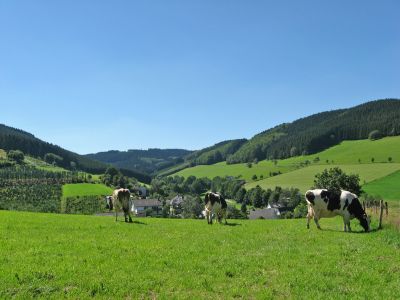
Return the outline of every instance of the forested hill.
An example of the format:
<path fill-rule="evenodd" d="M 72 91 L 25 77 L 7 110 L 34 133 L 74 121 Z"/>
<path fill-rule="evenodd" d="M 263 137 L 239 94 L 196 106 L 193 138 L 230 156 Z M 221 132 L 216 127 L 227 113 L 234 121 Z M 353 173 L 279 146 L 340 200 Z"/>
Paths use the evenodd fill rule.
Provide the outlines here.
<path fill-rule="evenodd" d="M 86 157 L 106 163 L 109 163 L 117 167 L 124 168 L 132 170 L 136 170 L 150 174 L 155 172 L 184 162 L 183 157 L 191 153 L 192 151 L 180 149 L 149 149 L 147 150 L 138 150 L 118 151 L 114 150 L 85 155 Z"/>
<path fill-rule="evenodd" d="M 303 154 L 311 154 L 321 151 L 339 143 L 344 140 L 353 140 L 366 139 L 372 131 L 378 130 L 381 136 L 400 135 L 400 99 L 384 99 L 365 103 L 361 105 L 346 109 L 342 109 L 319 113 L 297 120 L 293 122 L 280 125 L 256 135 L 247 142 L 237 151 L 227 159 L 228 163 L 249 162 L 256 160 L 286 158 L 292 156 Z"/>
<path fill-rule="evenodd" d="M 43 159 L 47 153 L 52 153 L 61 157 L 62 159 L 56 164 L 67 169 L 76 168 L 83 171 L 100 174 L 105 172 L 105 171 L 109 165 L 64 149 L 56 145 L 40 140 L 33 135 L 25 131 L 0 124 L 0 149 L 9 150 L 21 150 L 24 154 Z M 122 173 L 127 176 L 134 177 L 143 182 L 149 182 L 151 177 L 138 171 L 121 169 Z"/>
<path fill-rule="evenodd" d="M 228 156 L 236 152 L 247 140 L 245 139 L 239 139 L 237 140 L 230 140 L 224 141 L 198 151 L 191 151 L 180 149 L 157 149 L 139 150 L 117 151 L 113 150 L 105 152 L 101 152 L 94 154 L 88 154 L 87 157 L 119 167 L 135 170 L 139 170 L 146 173 L 155 175 L 161 172 L 166 174 L 175 172 L 178 170 L 191 166 L 202 164 L 213 164 L 218 162 L 225 161 Z"/>

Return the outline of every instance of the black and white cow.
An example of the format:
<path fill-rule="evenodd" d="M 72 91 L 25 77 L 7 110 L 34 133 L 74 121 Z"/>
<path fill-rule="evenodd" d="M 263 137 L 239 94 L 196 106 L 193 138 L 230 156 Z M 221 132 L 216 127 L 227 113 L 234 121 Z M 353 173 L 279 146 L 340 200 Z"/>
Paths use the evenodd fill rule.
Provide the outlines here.
<path fill-rule="evenodd" d="M 122 189 L 115 189 L 113 193 L 111 199 L 112 200 L 107 203 L 107 205 L 110 210 L 111 211 L 114 207 L 115 211 L 116 220 L 117 222 L 118 212 L 122 209 L 124 213 L 125 222 L 129 222 L 132 223 L 132 219 L 130 213 L 130 191 L 127 189 L 120 188 Z"/>
<path fill-rule="evenodd" d="M 227 224 L 226 218 L 226 214 L 227 204 L 225 199 L 219 193 L 207 192 L 205 195 L 205 216 L 207 220 L 208 224 L 212 224 L 213 214 L 215 213 L 217 217 L 218 222 L 221 223 L 223 217 L 225 220 L 225 224 Z"/>
<path fill-rule="evenodd" d="M 343 217 L 344 225 L 344 231 L 351 231 L 350 222 L 351 219 L 356 218 L 360 221 L 360 224 L 366 232 L 370 230 L 370 220 L 363 209 L 359 200 L 356 195 L 350 192 L 342 190 L 339 194 L 325 189 L 314 189 L 306 192 L 305 197 L 308 205 L 307 224 L 307 228 L 309 228 L 310 219 L 313 218 L 319 230 L 321 228 L 319 224 L 319 219 L 325 217 L 332 217 L 339 215 Z"/>

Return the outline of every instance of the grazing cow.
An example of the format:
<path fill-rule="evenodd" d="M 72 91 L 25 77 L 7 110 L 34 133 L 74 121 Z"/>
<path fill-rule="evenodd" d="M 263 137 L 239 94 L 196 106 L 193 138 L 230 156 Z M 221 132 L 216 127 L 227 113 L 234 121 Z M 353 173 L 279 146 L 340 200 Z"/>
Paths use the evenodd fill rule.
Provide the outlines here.
<path fill-rule="evenodd" d="M 223 217 L 225 220 L 225 224 L 227 224 L 226 218 L 226 214 L 227 204 L 225 200 L 220 194 L 211 192 L 207 192 L 205 196 L 205 214 L 208 224 L 212 224 L 213 212 L 216 212 L 217 218 L 219 223 L 221 223 Z"/>
<path fill-rule="evenodd" d="M 130 213 L 130 191 L 127 189 L 120 188 L 122 189 L 117 189 L 113 192 L 111 200 L 108 205 L 111 212 L 114 206 L 115 212 L 116 220 L 117 222 L 118 212 L 122 209 L 124 213 L 125 222 L 132 222 L 132 219 Z"/>
<path fill-rule="evenodd" d="M 347 191 L 343 191 L 339 194 L 325 189 L 314 189 L 306 192 L 305 197 L 308 205 L 307 224 L 307 228 L 309 228 L 310 219 L 313 217 L 318 229 L 321 229 L 318 222 L 321 217 L 332 217 L 339 215 L 343 217 L 344 225 L 344 231 L 351 231 L 350 222 L 351 219 L 356 218 L 360 221 L 360 224 L 366 232 L 370 230 L 370 220 L 363 209 L 359 200 L 356 195 Z"/>

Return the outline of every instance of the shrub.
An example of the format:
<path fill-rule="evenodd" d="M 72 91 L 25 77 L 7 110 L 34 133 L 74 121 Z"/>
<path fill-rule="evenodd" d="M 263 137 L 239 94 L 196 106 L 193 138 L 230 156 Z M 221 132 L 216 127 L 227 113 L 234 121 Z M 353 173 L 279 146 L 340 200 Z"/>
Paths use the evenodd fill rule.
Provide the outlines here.
<path fill-rule="evenodd" d="M 370 132 L 368 136 L 369 139 L 372 140 L 376 140 L 382 138 L 382 135 L 380 131 L 378 130 L 374 130 Z"/>
<path fill-rule="evenodd" d="M 22 151 L 18 150 L 10 150 L 7 155 L 8 159 L 14 161 L 19 164 L 23 162 L 24 158 L 24 153 Z"/>

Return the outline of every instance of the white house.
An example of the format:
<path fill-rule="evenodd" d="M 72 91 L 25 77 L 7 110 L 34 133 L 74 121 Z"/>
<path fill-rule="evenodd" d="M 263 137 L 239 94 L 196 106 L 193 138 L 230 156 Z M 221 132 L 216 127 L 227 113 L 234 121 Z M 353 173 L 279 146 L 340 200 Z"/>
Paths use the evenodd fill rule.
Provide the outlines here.
<path fill-rule="evenodd" d="M 139 200 L 133 200 L 132 203 L 131 211 L 137 216 L 146 216 L 146 210 L 150 208 L 151 209 L 157 214 L 161 213 L 162 208 L 162 204 L 159 200 L 155 199 L 141 199 Z"/>

